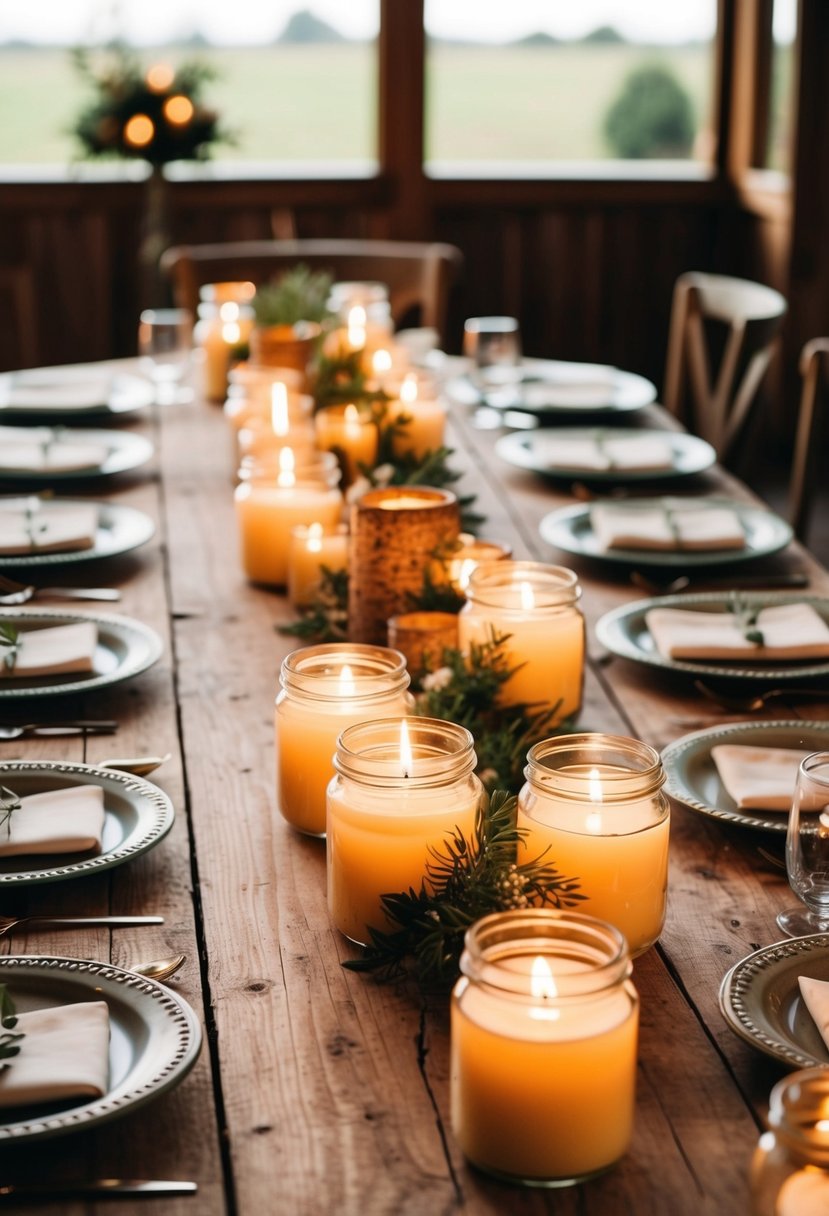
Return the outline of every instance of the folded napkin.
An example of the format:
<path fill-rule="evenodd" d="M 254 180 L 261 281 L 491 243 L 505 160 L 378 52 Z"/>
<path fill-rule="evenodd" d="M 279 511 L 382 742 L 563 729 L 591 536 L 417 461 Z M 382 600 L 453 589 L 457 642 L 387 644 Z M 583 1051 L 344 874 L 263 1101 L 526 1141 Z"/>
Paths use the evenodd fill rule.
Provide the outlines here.
<path fill-rule="evenodd" d="M 605 405 L 612 401 L 618 387 L 617 379 L 612 368 L 595 367 L 586 369 L 568 368 L 553 372 L 541 382 L 527 382 L 523 388 L 523 400 L 526 405 L 538 408 L 570 405 L 583 408 Z"/>
<path fill-rule="evenodd" d="M 803 750 L 746 745 L 722 744 L 711 748 L 711 754 L 723 785 L 738 807 L 742 809 L 759 809 L 788 811 L 791 805 L 800 763 L 810 752 Z"/>
<path fill-rule="evenodd" d="M 645 614 L 645 621 L 660 654 L 668 658 L 780 661 L 829 657 L 829 627 L 811 605 L 796 602 L 764 608 L 744 621 L 739 614 L 730 612 L 712 612 L 666 608 L 653 608 Z M 755 632 L 762 634 L 762 643 L 750 640 L 745 634 Z"/>
<path fill-rule="evenodd" d="M 0 794 L 0 857 L 23 855 L 84 852 L 94 849 L 100 851 L 104 817 L 104 801 L 102 787 L 93 785 L 80 785 L 19 798 L 19 806 L 7 812 L 10 802 L 8 794 Z"/>
<path fill-rule="evenodd" d="M 10 668 L 4 660 L 10 651 L 6 646 L 0 646 L 0 678 L 28 677 L 92 671 L 94 654 L 97 644 L 97 626 L 91 620 L 66 625 L 25 631 L 20 631 L 14 663 Z"/>
<path fill-rule="evenodd" d="M 108 1091 L 109 1010 L 105 1001 L 92 1001 L 21 1013 L 12 1033 L 25 1033 L 19 1052 L 0 1073 L 0 1108 L 61 1101 L 72 1098 L 99 1097 Z"/>
<path fill-rule="evenodd" d="M 536 449 L 551 466 L 576 470 L 609 471 L 616 468 L 622 471 L 642 471 L 672 469 L 674 462 L 674 450 L 670 436 L 648 434 L 614 437 L 604 437 L 599 432 L 584 437 L 562 436 L 553 433 L 538 438 Z"/>
<path fill-rule="evenodd" d="M 98 525 L 98 508 L 92 504 L 70 504 L 64 505 L 40 504 L 35 498 L 30 509 L 6 509 L 0 501 L 0 555 L 8 555 L 83 550 L 93 546 Z"/>
<path fill-rule="evenodd" d="M 0 470 L 11 470 L 17 472 L 67 472 L 97 467 L 103 463 L 109 453 L 106 444 L 74 439 L 65 432 L 58 432 L 48 427 L 30 428 L 0 427 Z"/>
<path fill-rule="evenodd" d="M 109 400 L 111 382 L 107 379 L 80 381 L 65 384 L 51 383 L 28 383 L 21 379 L 8 381 L 0 386 L 0 408 L 72 411 L 96 408 Z"/>
<path fill-rule="evenodd" d="M 798 982 L 802 998 L 820 1033 L 825 1043 L 829 1048 L 829 982 L 799 975 Z"/>
<path fill-rule="evenodd" d="M 636 506 L 602 503 L 594 505 L 590 511 L 591 525 L 598 544 L 604 550 L 615 548 L 662 550 L 696 550 L 701 551 L 744 548 L 746 541 L 745 535 L 738 513 L 729 507 L 657 502 L 650 506 Z"/>

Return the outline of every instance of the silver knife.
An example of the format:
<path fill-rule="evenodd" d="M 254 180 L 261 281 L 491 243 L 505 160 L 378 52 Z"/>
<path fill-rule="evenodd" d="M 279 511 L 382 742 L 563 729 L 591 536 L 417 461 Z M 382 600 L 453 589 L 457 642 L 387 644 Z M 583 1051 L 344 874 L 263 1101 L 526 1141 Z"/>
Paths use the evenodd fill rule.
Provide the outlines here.
<path fill-rule="evenodd" d="M 190 1181 L 114 1179 L 97 1179 L 85 1181 L 70 1181 L 65 1184 L 53 1183 L 25 1183 L 0 1185 L 0 1197 L 47 1197 L 52 1196 L 66 1200 L 104 1198 L 110 1195 L 117 1196 L 141 1195 L 148 1196 L 169 1196 L 197 1193 L 197 1183 Z"/>

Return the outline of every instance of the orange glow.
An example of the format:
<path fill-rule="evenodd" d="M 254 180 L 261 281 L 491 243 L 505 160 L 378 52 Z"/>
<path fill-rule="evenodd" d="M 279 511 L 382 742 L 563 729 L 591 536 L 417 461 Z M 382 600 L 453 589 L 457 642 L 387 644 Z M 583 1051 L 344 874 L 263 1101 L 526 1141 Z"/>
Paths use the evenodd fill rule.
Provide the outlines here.
<path fill-rule="evenodd" d="M 163 106 L 164 117 L 172 124 L 177 125 L 186 125 L 193 118 L 194 108 L 190 100 L 182 95 L 175 95 L 166 100 Z"/>
<path fill-rule="evenodd" d="M 129 119 L 124 129 L 124 141 L 135 147 L 146 147 L 152 140 L 155 133 L 155 126 L 149 117 L 143 114 L 137 114 Z"/>
<path fill-rule="evenodd" d="M 164 63 L 160 63 L 150 67 L 147 72 L 145 77 L 147 85 L 153 92 L 162 92 L 169 88 L 173 82 L 175 74 L 171 65 Z"/>

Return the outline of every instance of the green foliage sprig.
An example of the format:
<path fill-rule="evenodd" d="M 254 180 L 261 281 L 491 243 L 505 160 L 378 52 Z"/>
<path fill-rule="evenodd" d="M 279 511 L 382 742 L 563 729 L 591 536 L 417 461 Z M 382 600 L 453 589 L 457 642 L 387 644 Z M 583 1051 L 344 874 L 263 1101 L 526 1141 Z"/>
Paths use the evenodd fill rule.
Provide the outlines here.
<path fill-rule="evenodd" d="M 17 658 L 21 645 L 21 636 L 17 628 L 3 621 L 0 625 L 0 648 L 2 648 L 2 663 L 10 671 L 14 670 Z"/>
<path fill-rule="evenodd" d="M 74 66 L 92 91 L 92 97 L 73 123 L 72 130 L 86 155 L 140 158 L 157 167 L 175 160 L 203 160 L 209 157 L 212 145 L 218 142 L 233 143 L 235 138 L 220 127 L 218 113 L 202 104 L 203 87 L 217 76 L 211 65 L 195 59 L 181 62 L 163 87 L 152 87 L 138 58 L 124 44 L 114 43 L 96 56 L 87 48 L 75 48 L 72 53 Z M 128 137 L 128 123 L 140 115 L 152 122 L 152 135 L 146 142 L 137 143 Z M 170 116 L 177 111 L 168 104 L 173 98 L 182 98 L 191 104 L 192 112 L 185 120 L 173 121 Z"/>
<path fill-rule="evenodd" d="M 256 322 L 258 326 L 294 325 L 302 321 L 321 323 L 332 317 L 327 305 L 333 280 L 330 273 L 310 270 L 305 264 L 299 264 L 283 273 L 273 281 L 258 288 L 253 299 L 253 308 Z"/>
<path fill-rule="evenodd" d="M 9 840 L 11 836 L 11 819 L 14 812 L 21 809 L 21 804 L 18 795 L 8 787 L 0 786 L 0 830 L 5 826 L 6 832 L 6 839 Z"/>
<path fill-rule="evenodd" d="M 14 1032 L 18 1020 L 14 1003 L 5 984 L 0 984 L 0 1025 L 3 1029 L 3 1033 L 0 1033 L 0 1061 L 6 1061 L 0 1065 L 0 1070 L 9 1067 L 8 1061 L 20 1053 L 20 1044 L 25 1037 L 25 1032 Z"/>
<path fill-rule="evenodd" d="M 443 846 L 431 849 L 425 879 L 419 890 L 382 895 L 383 908 L 393 927 L 388 932 L 370 928 L 371 942 L 360 958 L 346 961 L 344 967 L 360 972 L 371 972 L 381 981 L 395 980 L 412 973 L 422 987 L 446 989 L 457 978 L 465 931 L 479 918 L 490 913 L 539 905 L 570 907 L 587 897 L 578 892 L 579 880 L 562 876 L 551 861 L 545 860 L 546 852 L 526 862 L 517 863 L 517 846 L 526 834 L 516 826 L 516 798 L 501 789 L 482 799 L 477 811 L 473 834 L 469 841 L 457 826 L 447 836 Z"/>
<path fill-rule="evenodd" d="M 764 605 L 760 604 L 754 606 L 750 605 L 738 593 L 734 593 L 727 603 L 727 610 L 734 615 L 737 627 L 743 635 L 746 641 L 758 646 L 764 645 L 764 634 L 757 626 L 760 613 Z"/>
<path fill-rule="evenodd" d="M 317 596 L 309 611 L 305 612 L 298 621 L 276 627 L 282 635 L 298 637 L 310 643 L 341 642 L 347 639 L 348 574 L 346 570 L 333 570 L 323 565 L 320 569 L 321 581 Z"/>

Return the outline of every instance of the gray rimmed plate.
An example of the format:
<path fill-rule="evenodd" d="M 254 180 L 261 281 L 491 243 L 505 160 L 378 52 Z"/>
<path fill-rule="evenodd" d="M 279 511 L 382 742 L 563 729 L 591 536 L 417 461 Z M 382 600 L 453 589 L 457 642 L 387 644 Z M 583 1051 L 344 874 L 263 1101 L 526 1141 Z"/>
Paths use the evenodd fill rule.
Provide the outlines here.
<path fill-rule="evenodd" d="M 482 393 L 470 374 L 461 375 L 447 383 L 446 392 L 460 404 L 475 405 L 485 403 L 493 407 L 542 414 L 604 414 L 640 410 L 656 399 L 656 386 L 642 376 L 607 365 L 527 358 L 521 362 L 517 383 L 495 384 Z"/>
<path fill-rule="evenodd" d="M 143 672 L 158 660 L 163 650 L 161 639 L 151 628 L 131 618 L 85 613 L 67 613 L 54 610 L 34 611 L 8 608 L 0 610 L 0 624 L 9 624 L 20 630 L 54 627 L 60 625 L 91 621 L 98 626 L 98 641 L 93 658 L 93 670 L 88 673 L 73 673 L 63 676 L 23 677 L 6 677 L 0 672 L 0 703 L 35 696 L 47 696 L 90 691 L 129 679 Z"/>
<path fill-rule="evenodd" d="M 101 851 L 78 854 L 31 855 L 0 858 L 0 890 L 79 877 L 118 866 L 153 848 L 170 830 L 174 821 L 174 808 L 168 796 L 152 783 L 130 774 L 84 764 L 55 761 L 0 761 L 0 783 L 21 797 L 82 785 L 97 785 L 103 789 L 105 815 Z"/>
<path fill-rule="evenodd" d="M 798 975 L 829 982 L 829 934 L 816 934 L 778 942 L 757 950 L 730 968 L 722 982 L 719 995 L 720 1009 L 727 1023 L 736 1034 L 761 1051 L 793 1068 L 829 1065 L 829 1052 L 799 993 Z"/>
<path fill-rule="evenodd" d="M 71 442 L 81 444 L 86 443 L 104 448 L 107 454 L 96 464 L 72 470 L 42 470 L 22 468 L 4 467 L 0 457 L 0 483 L 20 483 L 46 485 L 61 482 L 111 476 L 132 470 L 146 463 L 154 454 L 153 444 L 145 436 L 126 431 L 84 428 L 71 430 Z"/>
<path fill-rule="evenodd" d="M 106 1000 L 110 1015 L 109 1082 L 107 1092 L 99 1098 L 74 1103 L 0 1109 L 0 1142 L 43 1139 L 85 1129 L 131 1112 L 162 1095 L 180 1083 L 195 1063 L 201 1046 L 201 1028 L 195 1012 L 184 999 L 158 983 L 107 963 L 52 956 L 0 956 L 0 983 L 6 984 L 18 1013 L 86 1001 Z"/>
<path fill-rule="evenodd" d="M 117 504 L 88 500 L 61 498 L 43 499 L 43 510 L 82 503 L 98 506 L 98 522 L 92 546 L 86 549 L 66 550 L 59 552 L 18 554 L 12 555 L 0 553 L 0 569 L 7 567 L 16 568 L 50 566 L 102 559 L 124 553 L 141 546 L 151 539 L 156 528 L 150 517 L 137 509 Z M 0 528 L 2 528 L 2 514 L 3 500 L 0 498 Z"/>
<path fill-rule="evenodd" d="M 25 422 L 42 421 L 72 423 L 97 418 L 114 420 L 146 408 L 154 402 L 154 389 L 149 381 L 137 375 L 121 372 L 104 374 L 99 367 L 82 365 L 22 370 L 0 375 L 0 420 Z"/>
<path fill-rule="evenodd" d="M 496 454 L 507 463 L 548 477 L 605 482 L 644 482 L 670 479 L 700 473 L 716 462 L 716 453 L 711 445 L 696 436 L 674 431 L 596 427 L 590 428 L 543 428 L 532 431 L 522 431 L 503 436 L 496 442 Z M 558 437 L 579 440 L 592 439 L 599 435 L 606 440 L 636 437 L 670 439 L 671 465 L 667 468 L 625 469 L 621 468 L 595 469 L 568 466 L 555 460 L 555 441 Z"/>
<path fill-rule="evenodd" d="M 829 721 L 778 720 L 772 721 L 731 723 L 690 733 L 668 745 L 661 753 L 666 776 L 666 791 L 678 802 L 709 817 L 747 828 L 785 834 L 789 817 L 786 812 L 761 810 L 747 811 L 739 808 L 723 785 L 711 754 L 713 746 L 725 744 L 780 748 L 811 752 L 829 749 Z"/>
<path fill-rule="evenodd" d="M 739 549 L 701 550 L 688 549 L 660 550 L 649 548 L 627 549 L 620 548 L 604 549 L 600 547 L 591 523 L 591 504 L 583 504 L 554 511 L 543 518 L 539 526 L 539 532 L 544 540 L 563 551 L 593 560 L 624 565 L 671 567 L 682 569 L 747 561 L 779 552 L 792 541 L 793 531 L 790 525 L 770 510 L 724 498 L 707 497 L 696 499 L 658 496 L 653 498 L 629 498 L 617 503 L 628 511 L 661 508 L 672 510 L 693 510 L 695 506 L 725 508 L 736 512 L 745 535 L 745 546 Z"/>
<path fill-rule="evenodd" d="M 736 590 L 732 592 L 691 593 L 653 597 L 623 605 L 605 614 L 596 622 L 596 636 L 606 650 L 623 658 L 666 670 L 700 677 L 711 676 L 734 681 L 749 680 L 769 683 L 825 676 L 829 676 L 829 660 L 793 660 L 783 666 L 770 663 L 753 666 L 748 663 L 728 663 L 722 660 L 669 659 L 658 652 L 645 620 L 646 614 L 653 608 L 690 608 L 726 610 L 738 594 L 743 607 L 757 609 L 791 603 L 809 603 L 829 625 L 829 598 L 768 592 L 752 593 Z"/>

